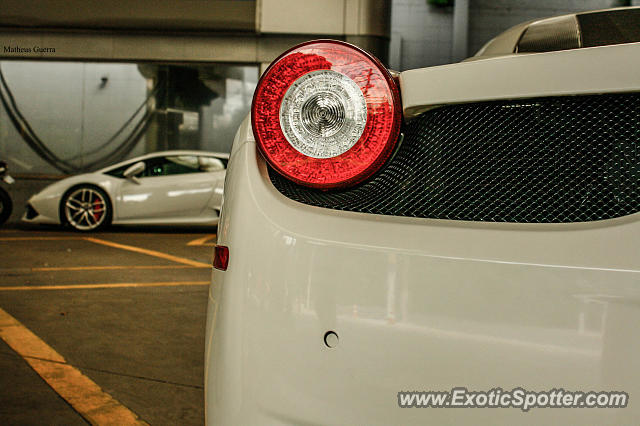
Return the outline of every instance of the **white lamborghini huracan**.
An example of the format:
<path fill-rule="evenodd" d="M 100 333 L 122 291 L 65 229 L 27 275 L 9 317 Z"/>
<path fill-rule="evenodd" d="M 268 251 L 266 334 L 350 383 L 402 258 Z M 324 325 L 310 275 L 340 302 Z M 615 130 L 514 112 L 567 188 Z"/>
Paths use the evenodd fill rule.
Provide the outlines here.
<path fill-rule="evenodd" d="M 54 183 L 29 199 L 23 221 L 34 223 L 67 224 L 79 231 L 93 231 L 110 224 L 218 224 L 228 154 L 197 151 L 164 151 L 137 157 L 94 172 L 73 176 Z"/>

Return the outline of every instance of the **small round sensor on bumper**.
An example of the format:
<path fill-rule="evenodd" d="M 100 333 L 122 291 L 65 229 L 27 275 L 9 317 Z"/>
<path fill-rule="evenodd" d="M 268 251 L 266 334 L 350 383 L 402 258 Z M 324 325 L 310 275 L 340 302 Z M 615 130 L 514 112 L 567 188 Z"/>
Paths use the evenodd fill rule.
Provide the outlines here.
<path fill-rule="evenodd" d="M 324 336 L 324 342 L 326 346 L 330 348 L 334 348 L 338 345 L 339 339 L 337 333 L 333 331 L 327 331 Z"/>

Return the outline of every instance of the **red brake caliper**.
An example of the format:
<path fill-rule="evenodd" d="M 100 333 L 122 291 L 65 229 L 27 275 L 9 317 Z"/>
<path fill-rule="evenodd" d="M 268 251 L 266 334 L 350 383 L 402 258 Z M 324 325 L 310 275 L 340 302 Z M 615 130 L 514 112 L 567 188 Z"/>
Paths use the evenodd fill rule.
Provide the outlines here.
<path fill-rule="evenodd" d="M 103 204 L 100 199 L 96 199 L 93 204 L 93 215 L 96 221 L 99 221 L 104 211 Z"/>

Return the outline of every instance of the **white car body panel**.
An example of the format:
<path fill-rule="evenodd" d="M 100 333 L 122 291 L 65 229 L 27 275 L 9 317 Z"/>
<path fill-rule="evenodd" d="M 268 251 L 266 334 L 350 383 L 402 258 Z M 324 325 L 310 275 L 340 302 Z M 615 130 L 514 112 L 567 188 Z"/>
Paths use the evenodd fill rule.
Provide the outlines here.
<path fill-rule="evenodd" d="M 404 114 L 407 119 L 438 105 L 495 100 L 567 95 L 632 92 L 640 90 L 640 43 L 627 44 L 542 53 L 518 54 L 406 71 L 399 74 Z"/>
<path fill-rule="evenodd" d="M 248 119 L 237 133 L 227 177 L 217 243 L 229 247 L 228 270 L 214 270 L 209 299 L 206 346 L 205 397 L 208 424 L 598 424 L 602 425 L 635 424 L 640 413 L 640 376 L 637 329 L 640 324 L 640 213 L 616 219 L 584 223 L 540 224 L 493 223 L 424 219 L 345 212 L 304 205 L 284 197 L 271 184 L 265 163 L 258 152 Z M 596 70 L 584 69 L 586 59 L 575 50 L 483 60 L 402 73 L 400 77 L 405 111 L 416 111 L 433 104 L 544 95 L 568 93 L 565 86 L 548 81 L 552 73 L 539 75 L 547 57 L 562 83 L 581 93 L 640 89 L 639 44 L 598 48 L 604 59 L 610 50 L 629 52 L 628 65 L 604 68 L 596 60 L 588 64 Z M 445 391 L 462 386 L 475 390 L 524 388 L 530 390 L 628 391 L 629 407 L 616 409 L 535 409 L 525 413 L 517 409 L 399 409 L 397 392 L 426 390 Z M 323 335 L 330 330 L 340 335 L 336 348 L 325 347 Z M 521 73 L 516 82 L 534 81 L 524 88 L 505 80 L 516 76 L 502 73 L 504 67 Z"/>
<path fill-rule="evenodd" d="M 115 164 L 95 172 L 73 176 L 54 183 L 32 197 L 28 201 L 40 215 L 32 219 L 22 218 L 25 222 L 48 224 L 60 224 L 60 207 L 61 199 L 68 190 L 76 185 L 87 184 L 97 186 L 106 192 L 110 199 L 113 209 L 112 224 L 217 224 L 222 200 L 222 192 L 226 170 L 165 176 L 145 177 L 139 178 L 139 184 L 127 179 L 110 176 L 104 172 L 128 164 L 132 164 L 138 161 L 160 156 L 210 156 L 226 158 L 226 154 L 214 154 L 202 151 L 164 151 L 149 154 Z"/>
<path fill-rule="evenodd" d="M 182 176 L 180 180 L 172 176 L 160 176 L 139 178 L 140 184 L 125 180 L 121 183 L 117 199 L 118 209 L 118 221 L 124 221 L 134 219 L 172 218 L 177 219 L 188 217 L 196 217 L 201 214 L 214 194 L 214 187 L 217 180 L 211 173 L 195 173 Z M 141 215 L 140 203 L 144 204 L 144 211 Z"/>

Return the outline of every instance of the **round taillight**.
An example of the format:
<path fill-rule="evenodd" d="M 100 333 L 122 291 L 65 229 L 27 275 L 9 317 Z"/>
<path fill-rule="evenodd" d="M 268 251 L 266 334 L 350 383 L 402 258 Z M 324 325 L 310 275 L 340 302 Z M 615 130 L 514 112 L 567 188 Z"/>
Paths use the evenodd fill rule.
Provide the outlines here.
<path fill-rule="evenodd" d="M 374 57 L 354 46 L 344 42 L 331 40 L 320 40 L 300 44 L 277 58 L 264 73 L 255 90 L 252 107 L 252 126 L 260 152 L 273 169 L 289 179 L 305 186 L 328 189 L 352 186 L 368 178 L 380 168 L 392 153 L 399 135 L 401 119 L 401 108 L 397 85 L 385 67 Z"/>

